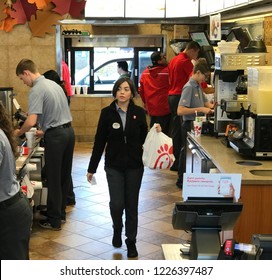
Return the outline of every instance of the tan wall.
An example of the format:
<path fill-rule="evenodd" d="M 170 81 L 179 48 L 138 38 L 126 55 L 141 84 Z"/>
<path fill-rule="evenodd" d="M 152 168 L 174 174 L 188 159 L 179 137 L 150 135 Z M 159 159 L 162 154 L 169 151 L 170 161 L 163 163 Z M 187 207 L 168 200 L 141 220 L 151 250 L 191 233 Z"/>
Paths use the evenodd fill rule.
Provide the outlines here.
<path fill-rule="evenodd" d="M 15 72 L 16 67 L 19 61 L 24 58 L 30 58 L 38 64 L 41 74 L 47 70 L 56 68 L 56 44 L 55 35 L 48 35 L 44 38 L 33 37 L 28 26 L 26 25 L 17 25 L 11 32 L 7 33 L 4 31 L 0 30 L 0 87 L 13 87 L 14 91 L 17 95 L 16 98 L 24 110 L 27 111 L 27 97 L 28 87 L 23 84 L 16 75 Z"/>

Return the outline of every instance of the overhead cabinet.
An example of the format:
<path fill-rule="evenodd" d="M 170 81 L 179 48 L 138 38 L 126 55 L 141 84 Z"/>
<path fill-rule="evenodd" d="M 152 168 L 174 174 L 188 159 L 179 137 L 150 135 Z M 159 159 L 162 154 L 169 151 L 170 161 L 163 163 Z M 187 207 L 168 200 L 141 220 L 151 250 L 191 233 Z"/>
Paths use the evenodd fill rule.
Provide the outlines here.
<path fill-rule="evenodd" d="M 136 0 L 138 1 L 132 0 L 126 0 L 125 3 L 125 18 L 164 18 L 165 16 L 165 0 L 150 1 L 142 0 Z"/>
<path fill-rule="evenodd" d="M 112 0 L 102 0 L 104 1 L 98 0 L 87 0 L 85 6 L 85 18 L 123 18 L 124 16 L 124 0 L 116 0 L 114 1 L 114 5 L 112 5 Z"/>
<path fill-rule="evenodd" d="M 268 1 L 262 0 L 215 0 L 217 1 L 209 0 L 201 0 L 199 1 L 200 9 L 200 16 L 204 16 L 215 13 L 222 12 L 226 9 L 228 10 L 233 9 L 240 7 L 244 5 L 252 4 L 258 2 L 261 4 Z"/>
<path fill-rule="evenodd" d="M 87 0 L 85 8 L 85 18 L 90 19 L 100 18 L 109 19 L 119 18 L 120 19 L 143 18 L 147 19 L 150 18 L 157 18 L 161 19 L 191 17 L 205 16 L 212 14 L 222 12 L 226 9 L 228 10 L 254 3 L 260 2 L 260 4 L 270 2 L 263 0 L 188 0 L 184 1 L 178 0 L 158 0 L 154 1 L 140 0 L 115 0 L 112 6 L 112 0 Z"/>
<path fill-rule="evenodd" d="M 235 0 L 224 0 L 224 8 L 228 8 L 236 6 L 235 5 Z"/>
<path fill-rule="evenodd" d="M 225 0 L 218 0 L 214 1 L 208 0 L 200 0 L 200 15 L 205 15 L 215 13 L 222 10 L 223 9 L 224 1 Z"/>
<path fill-rule="evenodd" d="M 111 19 L 117 18 L 121 19 L 140 18 L 146 18 L 144 19 L 153 18 L 171 18 L 194 17 L 199 17 L 199 0 L 189 0 L 185 1 L 175 0 L 158 0 L 154 1 L 140 0 L 115 0 L 112 6 L 112 0 L 87 0 L 85 7 L 85 18 L 92 19 L 98 18 Z"/>
<path fill-rule="evenodd" d="M 246 0 L 235 0 L 235 5 L 237 5 L 247 3 L 250 1 Z"/>
<path fill-rule="evenodd" d="M 189 0 L 185 1 L 175 0 L 165 0 L 166 8 L 166 18 L 170 18 L 187 17 L 198 17 L 199 15 L 199 1 L 197 0 Z"/>

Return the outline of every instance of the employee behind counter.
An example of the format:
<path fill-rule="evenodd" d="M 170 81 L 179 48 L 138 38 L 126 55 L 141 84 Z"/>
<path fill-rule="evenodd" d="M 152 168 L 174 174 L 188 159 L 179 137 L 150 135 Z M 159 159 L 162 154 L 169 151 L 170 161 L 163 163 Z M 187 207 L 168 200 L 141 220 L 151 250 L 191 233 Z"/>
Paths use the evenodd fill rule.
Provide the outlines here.
<path fill-rule="evenodd" d="M 208 64 L 204 58 L 199 58 L 194 67 L 193 74 L 190 79 L 183 88 L 177 111 L 179 116 L 183 116 L 182 128 L 182 138 L 180 156 L 179 160 L 178 175 L 178 179 L 176 183 L 178 187 L 182 188 L 183 182 L 183 175 L 186 171 L 186 146 L 187 132 L 191 131 L 195 117 L 196 112 L 199 115 L 209 114 L 213 113 L 214 104 L 209 101 L 208 100 L 203 92 L 202 87 L 199 85 L 202 83 L 210 76 L 210 70 Z"/>
<path fill-rule="evenodd" d="M 13 129 L 7 113 L 1 101 L 0 104 L 0 183 L 0 221 L 1 225 L 0 230 L 0 238 L 1 242 L 0 251 L 0 260 L 24 260 L 29 259 L 29 243 L 32 220 L 32 210 L 27 199 L 20 190 L 20 185 L 16 179 L 15 162 L 15 157 L 17 154 L 17 143 L 15 138 L 13 135 Z"/>

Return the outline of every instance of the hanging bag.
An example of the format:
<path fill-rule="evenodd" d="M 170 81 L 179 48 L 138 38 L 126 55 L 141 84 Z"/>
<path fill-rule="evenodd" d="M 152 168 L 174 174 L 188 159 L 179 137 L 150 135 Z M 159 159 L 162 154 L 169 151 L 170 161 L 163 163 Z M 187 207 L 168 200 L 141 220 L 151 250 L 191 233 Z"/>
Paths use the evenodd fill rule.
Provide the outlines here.
<path fill-rule="evenodd" d="M 173 153 L 173 146 L 172 139 L 162 132 L 157 132 L 155 123 L 148 133 L 143 146 L 143 156 L 142 158 L 144 166 L 146 166 L 152 169 L 167 169 L 171 167 L 175 159 Z"/>

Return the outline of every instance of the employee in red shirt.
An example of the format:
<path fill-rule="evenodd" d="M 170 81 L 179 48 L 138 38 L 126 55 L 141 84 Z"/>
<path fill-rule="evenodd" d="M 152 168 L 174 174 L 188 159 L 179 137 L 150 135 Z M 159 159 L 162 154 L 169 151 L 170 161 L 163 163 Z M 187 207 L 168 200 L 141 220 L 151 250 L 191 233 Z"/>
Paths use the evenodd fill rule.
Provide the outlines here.
<path fill-rule="evenodd" d="M 167 63 L 165 55 L 163 53 L 155 51 L 151 56 L 152 65 L 147 67 L 142 73 L 140 80 L 140 87 L 137 89 L 145 106 L 145 108 L 148 113 L 150 117 L 150 127 L 152 127 L 154 123 L 159 123 L 162 129 L 165 134 L 169 134 L 169 129 L 171 117 L 168 101 L 169 81 L 169 77 Z"/>
<path fill-rule="evenodd" d="M 64 62 L 66 61 L 62 60 L 62 78 L 64 82 L 64 86 L 66 90 L 67 100 L 68 98 L 68 103 L 70 106 L 70 99 L 73 94 L 70 80 L 70 71 L 68 65 Z"/>
<path fill-rule="evenodd" d="M 178 105 L 182 91 L 183 87 L 189 79 L 193 70 L 193 65 L 191 60 L 197 60 L 200 49 L 200 45 L 194 41 L 190 41 L 186 46 L 186 48 L 170 61 L 168 66 L 169 70 L 169 74 L 170 86 L 168 96 L 168 100 L 170 108 L 172 120 L 172 131 L 171 135 L 173 140 L 173 152 L 176 159 L 170 170 L 176 171 L 178 170 L 179 160 L 179 156 L 181 148 L 181 124 L 182 118 L 177 115 L 177 111 Z"/>

